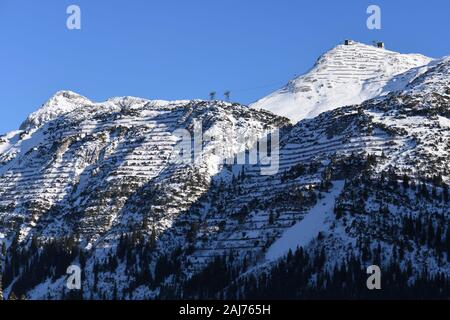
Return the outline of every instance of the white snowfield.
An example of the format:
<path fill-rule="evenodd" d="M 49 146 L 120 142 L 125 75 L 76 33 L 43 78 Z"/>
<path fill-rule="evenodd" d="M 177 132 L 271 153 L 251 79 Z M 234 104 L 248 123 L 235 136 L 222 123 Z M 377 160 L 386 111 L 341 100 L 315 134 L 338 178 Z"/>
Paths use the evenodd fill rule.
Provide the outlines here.
<path fill-rule="evenodd" d="M 344 106 L 358 104 L 375 97 L 384 95 L 393 91 L 403 90 L 418 73 L 411 69 L 429 64 L 434 59 L 418 54 L 402 54 L 352 41 L 350 45 L 339 45 L 321 56 L 309 72 L 291 81 L 284 87 L 250 105 L 251 108 L 264 109 L 288 118 L 295 123 L 306 118 L 313 118 L 322 113 Z"/>
<path fill-rule="evenodd" d="M 341 193 L 344 187 L 345 181 L 335 181 L 330 192 L 325 194 L 323 199 L 320 199 L 315 206 L 310 209 L 303 219 L 290 228 L 285 231 L 280 238 L 275 241 L 269 248 L 266 254 L 266 259 L 270 261 L 280 258 L 287 254 L 290 249 L 293 253 L 298 247 L 307 246 L 316 236 L 317 238 L 319 232 L 323 232 L 329 229 L 328 223 L 335 217 L 333 212 L 336 199 Z"/>

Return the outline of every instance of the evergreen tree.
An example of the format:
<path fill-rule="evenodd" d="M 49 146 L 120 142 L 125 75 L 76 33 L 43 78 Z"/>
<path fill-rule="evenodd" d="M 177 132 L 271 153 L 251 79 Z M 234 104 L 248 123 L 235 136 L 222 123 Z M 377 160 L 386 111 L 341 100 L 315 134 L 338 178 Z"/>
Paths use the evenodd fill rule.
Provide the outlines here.
<path fill-rule="evenodd" d="M 447 184 L 445 183 L 444 182 L 442 186 L 443 190 L 443 201 L 447 203 L 449 202 L 449 188 Z"/>
<path fill-rule="evenodd" d="M 0 301 L 3 300 L 3 291 L 2 280 L 2 276 L 0 273 Z"/>
<path fill-rule="evenodd" d="M 270 211 L 269 215 L 269 219 L 268 221 L 270 225 L 273 225 L 274 223 L 274 216 L 272 211 Z"/>
<path fill-rule="evenodd" d="M 11 292 L 8 298 L 8 300 L 14 301 L 12 300 L 18 300 L 18 299 L 14 292 Z"/>
<path fill-rule="evenodd" d="M 405 173 L 403 176 L 403 180 L 402 182 L 404 189 L 408 189 L 409 187 L 409 178 Z"/>

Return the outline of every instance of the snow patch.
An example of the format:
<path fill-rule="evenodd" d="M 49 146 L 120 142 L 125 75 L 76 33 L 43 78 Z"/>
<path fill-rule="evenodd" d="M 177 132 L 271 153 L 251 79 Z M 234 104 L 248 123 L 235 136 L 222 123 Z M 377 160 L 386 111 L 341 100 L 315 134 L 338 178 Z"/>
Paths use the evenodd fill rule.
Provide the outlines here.
<path fill-rule="evenodd" d="M 316 205 L 305 215 L 304 219 L 285 231 L 281 237 L 271 245 L 266 254 L 266 260 L 275 260 L 283 256 L 291 250 L 294 251 L 299 247 L 305 246 L 318 235 L 319 232 L 327 230 L 327 226 L 333 215 L 333 211 L 336 199 L 341 193 L 344 187 L 345 181 L 335 181 L 332 188 L 329 193 L 327 193 L 323 199 L 319 199 Z"/>

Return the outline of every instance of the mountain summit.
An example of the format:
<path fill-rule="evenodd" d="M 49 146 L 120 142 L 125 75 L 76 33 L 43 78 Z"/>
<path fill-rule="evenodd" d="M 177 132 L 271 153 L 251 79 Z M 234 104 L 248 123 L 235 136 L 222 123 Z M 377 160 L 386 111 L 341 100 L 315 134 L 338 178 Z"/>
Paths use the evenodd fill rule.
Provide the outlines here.
<path fill-rule="evenodd" d="M 93 104 L 90 100 L 78 94 L 71 91 L 59 91 L 43 105 L 36 111 L 29 115 L 27 119 L 21 124 L 21 129 L 26 130 L 35 129 L 39 127 L 44 123 L 48 121 L 52 120 L 59 116 L 63 115 L 72 111 L 81 106 Z"/>
<path fill-rule="evenodd" d="M 402 54 L 352 41 L 346 41 L 346 44 L 338 45 L 320 57 L 310 71 L 303 75 L 292 80 L 284 87 L 250 105 L 252 108 L 268 110 L 276 114 L 287 117 L 296 122 L 306 118 L 312 118 L 323 112 L 347 105 L 358 104 L 364 101 L 389 92 L 403 89 L 416 73 L 407 71 L 430 63 L 432 59 L 419 54 Z"/>

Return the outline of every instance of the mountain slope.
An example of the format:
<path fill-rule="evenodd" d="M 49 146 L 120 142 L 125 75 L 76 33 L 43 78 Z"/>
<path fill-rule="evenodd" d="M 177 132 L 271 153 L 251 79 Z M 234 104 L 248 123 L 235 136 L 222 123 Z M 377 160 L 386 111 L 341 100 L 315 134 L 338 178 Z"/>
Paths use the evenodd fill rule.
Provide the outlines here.
<path fill-rule="evenodd" d="M 251 107 L 257 109 L 265 109 L 282 116 L 288 117 L 295 123 L 305 118 L 312 118 L 323 112 L 347 105 L 358 104 L 364 101 L 389 92 L 403 89 L 405 85 L 415 77 L 417 72 L 410 70 L 427 64 L 433 59 L 417 54 L 402 54 L 354 42 L 348 45 L 339 45 L 329 51 L 319 58 L 314 67 L 307 73 L 291 81 L 284 87 L 252 104 Z"/>
<path fill-rule="evenodd" d="M 58 112 L 41 109 L 21 129 L 2 138 L 0 158 L 0 241 L 5 248 L 0 259 L 5 294 L 25 295 L 31 299 L 67 299 L 244 298 L 373 297 L 365 286 L 365 267 L 379 264 L 383 275 L 383 297 L 450 297 L 450 187 L 450 58 L 445 58 L 409 72 L 414 73 L 401 89 L 358 104 L 337 108 L 291 126 L 288 120 L 266 111 L 218 101 L 155 101 L 126 97 L 95 103 L 71 93 L 52 100 L 62 104 Z M 275 137 L 279 128 L 279 144 L 271 145 L 269 154 L 278 168 L 269 175 L 261 174 L 267 158 L 260 155 L 253 164 L 222 163 L 227 159 L 242 156 L 255 145 L 256 139 L 245 140 L 241 137 Z M 68 265 L 79 265 L 83 271 L 82 291 L 68 291 L 65 284 Z M 194 139 L 199 124 L 205 138 L 199 146 Z M 180 161 L 179 154 L 188 149 L 192 162 Z M 189 141 L 180 139 L 189 132 Z M 180 148 L 197 145 L 198 149 Z"/>
<path fill-rule="evenodd" d="M 223 256 L 226 250 L 220 251 L 217 243 L 224 243 L 224 237 L 234 244 L 237 237 L 265 244 L 260 250 L 256 243 L 253 248 L 241 246 L 236 248 L 234 257 L 219 259 L 187 283 L 189 297 L 200 297 L 209 288 L 201 283 L 217 271 L 225 275 L 217 290 L 208 297 L 249 298 L 366 298 L 433 297 L 448 298 L 450 294 L 450 165 L 450 131 L 449 58 L 435 62 L 404 90 L 357 105 L 340 108 L 300 122 L 282 138 L 280 153 L 280 173 L 271 177 L 262 177 L 257 174 L 257 169 L 247 168 L 244 175 L 232 189 L 239 191 L 223 197 L 235 199 L 225 210 L 231 213 L 237 208 L 242 215 L 240 227 L 229 233 L 212 234 L 208 238 L 209 252 L 217 251 L 217 256 Z M 365 286 L 366 266 L 379 265 L 382 271 L 383 289 L 381 293 L 370 293 Z M 246 266 L 235 269 L 236 256 L 242 256 L 246 252 Z M 299 245 L 301 250 L 277 260 Z M 216 207 L 221 202 L 220 198 L 211 207 Z"/>
<path fill-rule="evenodd" d="M 121 216 L 120 211 L 134 193 L 151 181 L 152 187 L 165 182 L 164 201 L 169 201 L 183 190 L 183 199 L 165 212 L 167 218 L 174 212 L 180 211 L 206 189 L 211 177 L 217 171 L 221 158 L 213 154 L 215 144 L 224 144 L 228 147 L 221 156 L 230 157 L 241 149 L 231 132 L 241 132 L 254 136 L 259 136 L 278 122 L 282 124 L 284 120 L 267 113 L 258 113 L 240 106 L 218 102 L 212 103 L 200 101 L 162 102 L 131 98 L 119 98 L 96 104 L 72 94 L 64 97 L 63 107 L 56 108 L 54 112 L 48 112 L 49 105 L 60 99 L 60 92 L 44 108 L 31 115 L 24 126 L 25 130 L 16 133 L 20 138 L 1 153 L 0 210 L 1 231 L 5 226 L 14 225 L 19 227 L 22 241 L 28 239 L 30 229 L 33 235 L 39 234 L 45 238 L 74 233 L 85 235 L 85 240 L 89 242 L 102 235 L 111 228 L 131 228 L 131 216 Z M 195 121 L 202 123 L 204 134 L 222 139 L 206 144 L 199 160 L 190 166 L 176 162 L 179 138 L 176 130 L 184 129 L 193 131 Z M 201 176 L 191 191 L 183 183 L 191 183 L 197 174 Z M 159 211 L 156 205 L 147 212 Z M 189 200 L 190 192 L 193 198 Z"/>

